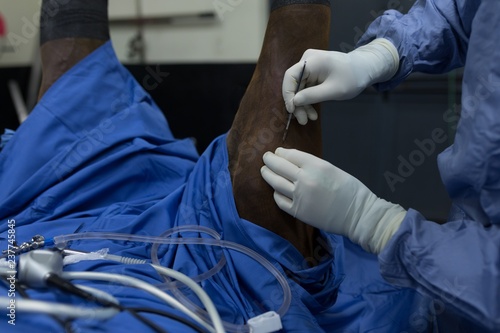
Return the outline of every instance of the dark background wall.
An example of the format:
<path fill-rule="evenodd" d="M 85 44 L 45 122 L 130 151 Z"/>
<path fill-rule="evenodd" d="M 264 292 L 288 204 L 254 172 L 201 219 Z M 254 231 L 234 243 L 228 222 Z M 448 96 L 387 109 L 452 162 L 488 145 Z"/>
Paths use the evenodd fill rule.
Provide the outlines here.
<path fill-rule="evenodd" d="M 420 75 L 411 76 L 407 82 L 389 93 L 377 93 L 371 88 L 355 99 L 350 101 L 323 103 L 323 124 L 324 158 L 360 179 L 378 195 L 405 207 L 419 210 L 430 219 L 440 221 L 445 219 L 450 204 L 440 180 L 435 157 L 452 142 L 453 134 L 448 123 L 443 120 L 443 114 L 459 100 L 460 89 L 460 74 L 438 76 Z M 148 91 L 165 114 L 175 135 L 181 138 L 195 137 L 200 153 L 217 136 L 227 131 L 251 77 L 255 64 L 239 64 L 160 65 L 159 70 L 170 75 L 161 80 L 156 87 Z M 412 0 L 350 0 L 352 1 L 333 1 L 332 11 L 333 15 L 331 41 L 332 50 L 351 51 L 364 30 L 384 9 L 398 9 L 406 12 L 412 4 Z M 0 69 L 0 128 L 15 128 L 19 125 L 7 88 L 7 81 L 14 78 L 20 83 L 22 91 L 26 92 L 30 72 L 29 68 Z M 127 67 L 141 84 L 157 65 Z M 432 132 L 440 130 L 446 133 L 446 140 L 423 149 L 416 142 L 429 142 L 432 138 Z M 388 175 L 394 177 L 387 180 Z M 423 155 L 423 159 L 416 158 Z"/>
<path fill-rule="evenodd" d="M 19 125 L 18 119 L 15 110 L 14 105 L 9 92 L 8 83 L 11 80 L 15 80 L 18 82 L 23 93 L 27 92 L 30 73 L 30 67 L 13 67 L 11 68 L 0 68 L 0 132 L 3 132 L 4 128 L 16 129 Z"/>
<path fill-rule="evenodd" d="M 180 138 L 191 137 L 196 139 L 199 151 L 202 152 L 215 137 L 227 131 L 230 127 L 236 111 L 254 70 L 256 64 L 230 64 L 226 65 L 210 64 L 188 65 L 172 65 L 142 65 L 126 66 L 138 82 L 142 84 L 155 101 L 166 116 L 174 135 Z M 19 125 L 15 109 L 8 88 L 8 80 L 17 80 L 25 97 L 30 76 L 30 67 L 19 67 L 17 68 L 0 68 L 0 101 L 2 101 L 0 109 L 0 132 L 5 128 L 16 129 Z M 164 76 L 159 83 L 153 79 L 151 73 L 156 71 L 161 72 Z"/>

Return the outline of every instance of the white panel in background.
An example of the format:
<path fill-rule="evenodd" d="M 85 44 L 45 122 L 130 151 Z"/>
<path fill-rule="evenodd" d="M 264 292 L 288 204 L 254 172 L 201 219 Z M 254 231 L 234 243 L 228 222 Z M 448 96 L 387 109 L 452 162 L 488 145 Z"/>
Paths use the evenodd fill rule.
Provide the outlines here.
<path fill-rule="evenodd" d="M 166 63 L 180 64 L 185 63 L 223 63 L 256 62 L 259 55 L 268 17 L 269 6 L 268 1 L 256 0 L 141 0 L 144 15 L 155 22 L 145 22 L 144 28 L 145 62 L 149 64 Z M 17 1 L 11 0 L 0 0 L 0 13 L 6 22 L 8 35 L 0 40 L 0 67 L 30 66 L 33 62 L 39 41 L 39 30 L 40 0 Z M 111 34 L 114 47 L 120 60 L 124 63 L 132 64 L 138 63 L 140 59 L 130 57 L 130 42 L 138 32 L 136 0 L 110 0 Z M 199 14 L 213 13 L 215 17 L 200 17 Z"/>
<path fill-rule="evenodd" d="M 35 56 L 36 47 L 39 42 L 39 21 L 40 5 L 39 1 L 24 1 L 0 0 L 0 14 L 3 19 L 7 35 L 0 39 L 0 67 L 29 66 L 32 64 Z"/>
<path fill-rule="evenodd" d="M 153 63 L 172 63 L 176 64 L 191 63 L 221 63 L 256 62 L 259 56 L 269 14 L 269 1 L 255 0 L 240 1 L 230 0 L 176 0 L 177 6 L 168 7 L 174 0 L 144 0 L 144 4 L 150 1 L 151 7 L 143 6 L 154 10 L 165 14 L 164 18 L 179 16 L 195 16 L 200 13 L 214 12 L 215 17 L 210 20 L 201 18 L 176 22 L 159 20 L 153 23 L 146 21 L 143 27 L 145 54 L 144 61 L 149 64 Z M 114 46 L 120 60 L 124 63 L 130 64 L 139 63 L 138 57 L 130 57 L 130 42 L 138 33 L 138 23 L 132 19 L 127 24 L 111 22 L 111 33 Z M 216 3 L 225 5 L 216 8 Z M 156 7 L 152 4 L 159 5 L 162 9 Z M 121 3 L 122 0 L 112 0 Z M 110 16 L 117 18 L 114 13 Z M 159 19 L 160 15 L 153 17 Z"/>

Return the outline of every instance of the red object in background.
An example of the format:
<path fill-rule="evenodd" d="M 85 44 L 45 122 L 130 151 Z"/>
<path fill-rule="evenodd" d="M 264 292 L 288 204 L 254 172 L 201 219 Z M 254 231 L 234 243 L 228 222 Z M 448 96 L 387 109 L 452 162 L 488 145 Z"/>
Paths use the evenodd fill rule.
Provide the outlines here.
<path fill-rule="evenodd" d="M 4 37 L 7 33 L 7 30 L 6 23 L 1 13 L 0 14 L 0 37 Z"/>

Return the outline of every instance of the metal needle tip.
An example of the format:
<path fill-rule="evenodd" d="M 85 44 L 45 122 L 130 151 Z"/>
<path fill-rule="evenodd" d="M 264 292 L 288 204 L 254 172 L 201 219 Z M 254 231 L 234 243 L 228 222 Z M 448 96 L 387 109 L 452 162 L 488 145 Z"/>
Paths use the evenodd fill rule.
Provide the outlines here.
<path fill-rule="evenodd" d="M 307 62 L 308 61 L 304 61 L 304 63 L 297 85 L 295 93 L 296 94 L 299 92 L 301 83 L 302 81 L 306 66 Z M 285 142 L 290 124 L 293 116 L 293 113 L 290 113 L 288 117 L 287 125 L 286 126 L 282 141 Z"/>

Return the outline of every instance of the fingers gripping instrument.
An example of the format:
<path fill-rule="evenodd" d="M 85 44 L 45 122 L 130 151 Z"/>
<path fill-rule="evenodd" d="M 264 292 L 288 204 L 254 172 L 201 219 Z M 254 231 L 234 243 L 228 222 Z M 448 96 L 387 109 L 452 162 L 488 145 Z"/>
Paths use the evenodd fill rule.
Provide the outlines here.
<path fill-rule="evenodd" d="M 295 93 L 296 94 L 299 92 L 301 84 L 305 70 L 307 62 L 308 61 L 304 61 L 304 64 L 299 78 L 297 82 L 297 87 Z M 282 141 L 285 142 L 289 128 L 291 122 L 292 116 L 293 118 L 293 113 L 289 113 L 287 124 L 285 130 Z"/>

